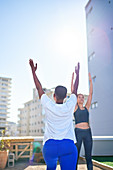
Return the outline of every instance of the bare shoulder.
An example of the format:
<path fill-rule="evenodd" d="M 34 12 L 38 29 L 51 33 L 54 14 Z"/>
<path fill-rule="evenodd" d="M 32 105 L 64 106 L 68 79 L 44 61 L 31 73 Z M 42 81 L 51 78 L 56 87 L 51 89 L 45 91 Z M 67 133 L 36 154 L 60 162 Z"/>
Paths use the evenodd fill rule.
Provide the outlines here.
<path fill-rule="evenodd" d="M 74 111 L 75 113 L 78 108 L 78 105 L 76 104 Z"/>

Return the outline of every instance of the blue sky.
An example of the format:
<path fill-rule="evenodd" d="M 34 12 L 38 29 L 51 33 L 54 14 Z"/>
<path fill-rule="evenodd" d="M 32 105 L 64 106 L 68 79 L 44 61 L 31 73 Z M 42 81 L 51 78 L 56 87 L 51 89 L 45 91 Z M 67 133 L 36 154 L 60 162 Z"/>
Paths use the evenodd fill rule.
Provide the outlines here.
<path fill-rule="evenodd" d="M 79 92 L 86 94 L 88 94 L 88 80 L 87 57 L 87 50 L 86 29 L 85 6 L 89 0 L 82 0 L 78 1 L 72 0 L 17 0 L 19 1 L 11 0 L 0 0 L 0 77 L 8 77 L 12 78 L 11 98 L 10 113 L 10 121 L 17 121 L 18 108 L 23 107 L 23 103 L 24 103 L 32 99 L 32 90 L 35 86 L 32 77 L 31 71 L 29 65 L 29 59 L 31 58 L 35 60 L 38 64 L 37 74 L 41 82 L 43 87 L 50 88 L 54 87 L 58 85 L 65 85 L 70 92 L 71 77 L 74 67 L 77 63 L 79 61 L 81 65 L 80 70 L 80 77 Z"/>

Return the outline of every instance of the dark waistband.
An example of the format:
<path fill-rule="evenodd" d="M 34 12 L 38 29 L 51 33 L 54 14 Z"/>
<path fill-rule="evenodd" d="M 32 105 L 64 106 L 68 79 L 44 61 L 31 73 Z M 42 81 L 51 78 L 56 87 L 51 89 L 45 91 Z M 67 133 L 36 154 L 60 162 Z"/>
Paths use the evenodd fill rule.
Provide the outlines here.
<path fill-rule="evenodd" d="M 55 143 L 66 142 L 70 142 L 74 143 L 74 141 L 70 139 L 63 139 L 59 140 L 53 139 L 49 139 L 44 143 L 49 143 L 47 142 L 51 143 L 54 142 Z"/>
<path fill-rule="evenodd" d="M 76 128 L 75 129 L 75 130 L 86 131 L 88 131 L 92 129 L 90 127 L 86 129 Z"/>

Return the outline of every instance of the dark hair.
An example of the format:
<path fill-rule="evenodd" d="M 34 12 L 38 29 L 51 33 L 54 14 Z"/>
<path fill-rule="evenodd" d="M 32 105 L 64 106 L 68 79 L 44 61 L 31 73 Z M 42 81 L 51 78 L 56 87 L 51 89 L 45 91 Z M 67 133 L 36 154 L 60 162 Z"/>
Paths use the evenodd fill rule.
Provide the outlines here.
<path fill-rule="evenodd" d="M 60 85 L 56 87 L 55 90 L 55 95 L 58 100 L 60 99 L 63 100 L 66 96 L 67 92 L 67 88 L 63 86 L 60 86 Z"/>
<path fill-rule="evenodd" d="M 78 94 L 77 95 L 77 99 L 79 95 L 82 95 L 84 98 L 84 95 L 80 93 Z"/>

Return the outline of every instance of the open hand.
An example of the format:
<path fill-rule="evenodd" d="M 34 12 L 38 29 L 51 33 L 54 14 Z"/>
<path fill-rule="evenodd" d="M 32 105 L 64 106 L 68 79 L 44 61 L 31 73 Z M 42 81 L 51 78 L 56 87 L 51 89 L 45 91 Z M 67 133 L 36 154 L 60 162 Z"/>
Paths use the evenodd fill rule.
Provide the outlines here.
<path fill-rule="evenodd" d="M 30 59 L 29 62 L 30 65 L 33 72 L 34 70 L 34 73 L 37 69 L 37 62 L 35 66 L 34 67 L 34 63 L 32 59 Z"/>
<path fill-rule="evenodd" d="M 76 67 L 75 65 L 75 72 L 77 76 L 79 73 L 80 65 L 79 61 Z"/>

